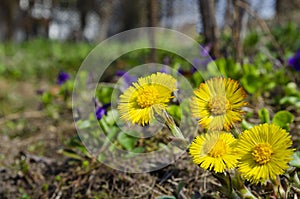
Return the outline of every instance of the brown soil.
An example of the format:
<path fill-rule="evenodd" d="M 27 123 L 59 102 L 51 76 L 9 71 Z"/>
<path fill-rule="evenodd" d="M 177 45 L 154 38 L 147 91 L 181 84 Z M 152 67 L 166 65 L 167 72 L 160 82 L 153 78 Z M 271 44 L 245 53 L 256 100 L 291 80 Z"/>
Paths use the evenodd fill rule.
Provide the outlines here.
<path fill-rule="evenodd" d="M 66 111 L 63 116 L 55 119 L 37 110 L 38 105 L 31 102 L 37 103 L 37 98 L 35 93 L 36 87 L 24 83 L 13 85 L 13 87 L 8 86 L 6 82 L 0 81 L 0 84 L 3 92 L 1 97 L 6 97 L 4 93 L 12 95 L 18 94 L 19 98 L 25 101 L 19 105 L 12 107 L 8 107 L 7 112 L 10 108 L 15 110 L 19 107 L 27 107 L 18 112 L 0 117 L 0 138 L 1 142 L 0 147 L 0 198 L 50 198 L 48 199 L 80 198 L 153 198 L 164 195 L 177 195 L 177 198 L 213 198 L 226 198 L 217 191 L 219 183 L 209 172 L 205 172 L 193 164 L 187 153 L 186 153 L 173 164 L 159 170 L 148 173 L 136 174 L 126 173 L 114 170 L 98 162 L 94 159 L 86 156 L 75 150 L 68 147 L 67 142 L 77 135 L 73 122 L 72 116 L 70 111 Z M 300 121 L 299 112 L 294 112 L 297 116 L 291 130 L 295 142 L 297 142 L 300 126 Z M 77 154 L 82 159 L 71 158 L 63 155 L 61 150 L 69 150 Z M 182 187 L 178 194 L 178 188 Z M 13 124 L 13 128 L 8 126 Z M 87 162 L 89 166 L 84 166 Z M 27 106 L 28 101 L 31 105 Z M 251 122 L 257 122 L 256 119 Z"/>

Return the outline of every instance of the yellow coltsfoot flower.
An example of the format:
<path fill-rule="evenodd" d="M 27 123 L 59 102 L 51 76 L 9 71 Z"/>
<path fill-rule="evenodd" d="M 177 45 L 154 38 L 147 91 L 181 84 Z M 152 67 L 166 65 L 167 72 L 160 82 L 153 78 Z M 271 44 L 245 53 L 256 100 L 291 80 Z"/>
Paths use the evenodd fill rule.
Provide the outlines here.
<path fill-rule="evenodd" d="M 237 157 L 234 151 L 234 147 L 236 143 L 236 139 L 232 135 L 232 134 L 220 131 L 212 132 L 198 136 L 194 140 L 191 144 L 189 148 L 189 152 L 193 159 L 193 162 L 201 167 L 201 168 L 219 173 L 224 172 L 228 169 L 231 169 L 235 167 L 237 163 Z"/>
<path fill-rule="evenodd" d="M 248 104 L 245 102 L 246 94 L 243 88 L 239 86 L 238 82 L 229 78 L 215 77 L 205 82 L 200 84 L 199 88 L 194 91 L 195 96 L 192 97 L 191 102 L 191 111 L 194 118 L 199 118 L 199 124 L 203 125 L 201 126 L 210 130 L 229 130 L 236 122 L 240 122 L 242 118 L 242 114 L 245 112 L 240 109 L 244 106 Z"/>
<path fill-rule="evenodd" d="M 237 149 L 237 153 L 240 158 L 238 165 L 238 169 L 239 171 L 245 179 L 256 184 L 261 183 L 265 183 L 268 179 L 275 180 L 277 175 L 283 174 L 288 167 L 287 163 L 292 159 L 293 149 L 289 148 L 292 146 L 292 142 L 291 138 L 288 133 L 283 129 L 276 125 L 272 124 L 261 124 L 243 132 L 240 136 L 238 140 Z"/>
<path fill-rule="evenodd" d="M 121 118 L 134 124 L 145 125 L 149 124 L 154 118 L 154 113 L 160 113 L 167 108 L 167 103 L 173 98 L 172 94 L 176 89 L 176 80 L 171 76 L 167 74 L 158 72 L 157 73 L 144 77 L 140 78 L 129 87 L 120 97 L 118 108 Z"/>

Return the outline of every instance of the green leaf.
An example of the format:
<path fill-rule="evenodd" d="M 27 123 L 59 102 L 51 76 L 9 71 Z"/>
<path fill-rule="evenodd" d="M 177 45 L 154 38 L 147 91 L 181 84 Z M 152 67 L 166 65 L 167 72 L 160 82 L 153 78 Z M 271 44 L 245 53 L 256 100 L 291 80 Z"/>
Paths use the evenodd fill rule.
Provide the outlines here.
<path fill-rule="evenodd" d="M 286 96 L 282 98 L 281 99 L 279 102 L 280 104 L 284 104 L 295 105 L 300 102 L 300 98 L 296 96 Z"/>
<path fill-rule="evenodd" d="M 114 127 L 111 127 L 107 135 L 107 138 L 110 140 L 112 140 L 115 136 L 119 130 L 117 127 L 113 126 Z"/>
<path fill-rule="evenodd" d="M 85 121 L 80 120 L 78 121 L 77 122 L 77 126 L 79 129 L 83 129 L 88 128 L 91 126 L 91 122 L 88 120 L 83 120 Z"/>
<path fill-rule="evenodd" d="M 125 148 L 126 150 L 131 151 L 134 147 L 137 141 L 137 138 L 130 136 L 124 132 L 120 132 L 117 138 L 117 139 L 121 146 Z"/>
<path fill-rule="evenodd" d="M 103 117 L 100 121 L 99 119 L 99 124 L 102 129 L 104 132 L 105 133 L 107 133 L 107 135 L 110 129 L 105 120 L 104 119 Z"/>
<path fill-rule="evenodd" d="M 240 63 L 235 63 L 235 61 L 233 59 L 229 58 L 221 58 L 215 61 L 215 62 L 221 73 L 222 74 L 229 77 L 236 79 L 238 79 L 242 68 Z"/>
<path fill-rule="evenodd" d="M 47 92 L 43 93 L 43 94 L 41 98 L 42 102 L 46 105 L 50 104 L 52 101 L 53 96 L 49 93 Z"/>
<path fill-rule="evenodd" d="M 135 148 L 129 152 L 126 156 L 128 158 L 130 158 L 142 153 L 145 151 L 144 147 L 137 147 Z"/>
<path fill-rule="evenodd" d="M 270 118 L 268 110 L 265 108 L 263 108 L 258 111 L 259 117 L 261 121 L 261 123 L 270 123 Z"/>
<path fill-rule="evenodd" d="M 271 81 L 273 80 L 268 81 L 267 79 L 267 82 L 264 82 L 264 90 L 271 90 L 275 88 L 276 86 L 276 82 Z"/>
<path fill-rule="evenodd" d="M 181 63 L 177 62 L 173 65 L 173 69 L 177 71 L 178 71 L 181 66 Z"/>
<path fill-rule="evenodd" d="M 293 122 L 294 120 L 294 115 L 287 111 L 280 111 L 276 113 L 273 118 L 273 124 L 275 124 L 287 130 L 289 130 L 289 124 Z"/>
<path fill-rule="evenodd" d="M 199 86 L 202 81 L 203 83 L 203 78 L 201 74 L 200 75 L 200 71 L 199 73 L 198 71 L 196 72 L 192 75 L 192 77 L 191 81 L 193 82 L 193 86 L 196 87 L 198 87 Z"/>
<path fill-rule="evenodd" d="M 154 199 L 176 199 L 176 197 L 174 196 L 170 196 L 164 195 L 166 196 L 159 196 Z"/>
<path fill-rule="evenodd" d="M 295 167 L 300 168 L 300 151 L 295 151 L 297 152 L 294 152 L 293 156 L 293 160 L 290 161 L 290 165 Z"/>
<path fill-rule="evenodd" d="M 284 90 L 286 95 L 298 95 L 299 93 L 297 86 L 297 84 L 293 82 L 289 82 L 285 87 Z"/>
<path fill-rule="evenodd" d="M 253 48 L 259 41 L 259 37 L 257 33 L 258 32 L 251 32 L 247 35 L 246 36 L 243 42 L 244 48 L 245 49 L 249 48 Z"/>
<path fill-rule="evenodd" d="M 217 66 L 222 75 L 228 75 L 226 72 L 226 67 L 227 63 L 225 62 L 227 62 L 225 58 L 221 58 L 217 60 L 215 60 L 215 63 Z"/>
<path fill-rule="evenodd" d="M 259 76 L 260 72 L 259 74 L 259 70 L 257 66 L 252 64 L 247 63 L 243 64 L 243 69 L 242 67 L 244 75 L 242 76 L 249 75 L 250 75 L 250 74 L 255 76 Z"/>
<path fill-rule="evenodd" d="M 105 87 L 101 86 L 103 87 L 99 87 L 96 92 L 96 95 L 99 100 L 104 104 L 112 102 L 111 101 L 111 96 L 114 89 L 113 87 Z"/>
<path fill-rule="evenodd" d="M 2 75 L 6 70 L 6 69 L 5 65 L 1 63 L 0 66 L 0 74 Z"/>
<path fill-rule="evenodd" d="M 59 152 L 58 153 L 63 155 L 69 158 L 82 161 L 85 159 L 82 157 L 74 151 L 73 150 L 65 149 L 61 149 L 57 151 Z"/>
<path fill-rule="evenodd" d="M 260 77 L 256 75 L 252 74 L 248 74 L 244 76 L 241 80 L 241 82 L 244 87 L 247 91 L 248 92 L 252 94 L 256 92 L 260 89 L 262 85 Z"/>
<path fill-rule="evenodd" d="M 103 117 L 108 126 L 113 126 L 115 124 L 116 120 L 118 117 L 118 111 L 115 109 L 111 109 L 113 110 L 110 110 L 106 113 L 108 114 Z"/>
<path fill-rule="evenodd" d="M 86 160 L 82 162 L 82 168 L 84 169 L 88 169 L 89 165 L 89 161 Z"/>
<path fill-rule="evenodd" d="M 172 116 L 180 121 L 181 119 L 181 110 L 180 106 L 176 105 L 171 105 L 167 108 L 167 112 Z"/>
<path fill-rule="evenodd" d="M 131 152 L 136 153 L 143 153 L 145 151 L 144 147 L 138 147 L 134 148 Z"/>
<path fill-rule="evenodd" d="M 251 129 L 254 125 L 250 123 L 243 119 L 241 124 L 243 129 L 246 130 Z"/>
<path fill-rule="evenodd" d="M 184 183 L 183 182 L 179 182 L 178 187 L 177 185 L 176 195 L 178 199 L 180 197 L 180 193 L 184 186 Z"/>
<path fill-rule="evenodd" d="M 219 70 L 217 66 L 216 67 L 216 63 L 212 61 L 213 62 L 209 62 L 207 66 L 207 69 L 210 75 L 211 74 L 213 76 L 220 76 L 221 75 Z M 223 75 L 225 75 L 224 73 Z"/>

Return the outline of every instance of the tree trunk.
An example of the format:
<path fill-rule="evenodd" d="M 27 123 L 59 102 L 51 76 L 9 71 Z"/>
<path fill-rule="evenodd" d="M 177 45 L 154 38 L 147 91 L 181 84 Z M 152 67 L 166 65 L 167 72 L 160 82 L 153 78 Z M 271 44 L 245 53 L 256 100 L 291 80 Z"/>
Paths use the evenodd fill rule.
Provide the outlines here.
<path fill-rule="evenodd" d="M 173 18 L 174 14 L 174 1 L 172 0 L 167 0 L 166 5 L 166 9 L 167 7 L 166 12 L 166 18 L 169 19 Z M 167 25 L 166 23 L 166 28 L 172 28 L 172 23 L 168 23 Z"/>
<path fill-rule="evenodd" d="M 158 1 L 156 0 L 150 0 L 150 8 L 148 18 L 149 16 L 149 26 L 152 27 L 157 27 L 158 23 Z M 150 61 L 154 63 L 156 62 L 156 49 L 155 44 L 156 46 L 155 37 L 155 31 L 152 31 L 149 36 L 150 38 L 150 42 L 152 47 L 151 50 L 150 57 Z"/>
<path fill-rule="evenodd" d="M 121 1 L 120 2 L 121 10 L 120 17 L 121 29 L 120 31 L 130 30 L 131 29 L 146 26 L 147 24 L 147 12 L 149 9 L 148 7 L 147 9 L 148 1 L 132 0 L 123 0 Z"/>
<path fill-rule="evenodd" d="M 76 3 L 76 8 L 77 8 L 79 12 L 80 30 L 78 36 L 78 37 L 80 37 L 75 39 L 83 40 L 84 38 L 84 33 L 83 35 L 87 22 L 87 17 L 88 13 L 93 7 L 93 1 L 77 0 Z"/>
<path fill-rule="evenodd" d="M 0 14 L 1 20 L 3 20 L 5 26 L 4 29 L 4 39 L 7 40 L 11 40 L 13 37 L 15 29 L 15 16 L 16 12 L 18 9 L 18 1 L 14 0 L 0 0 Z"/>
<path fill-rule="evenodd" d="M 199 0 L 199 8 L 201 16 L 203 28 L 203 33 L 205 41 L 206 44 L 210 43 L 212 46 L 212 55 L 215 57 L 219 57 L 219 36 L 220 34 L 217 25 L 215 14 L 215 0 Z"/>
<path fill-rule="evenodd" d="M 99 4 L 95 3 L 95 9 L 100 18 L 101 22 L 100 26 L 100 30 L 97 39 L 99 41 L 101 41 L 107 38 L 108 36 L 109 28 L 113 14 L 113 10 L 115 9 L 115 2 L 110 0 L 102 0 Z"/>
<path fill-rule="evenodd" d="M 242 62 L 243 50 L 243 43 L 242 45 L 243 38 L 243 34 L 245 34 L 247 22 L 248 17 L 247 16 L 245 9 L 238 4 L 238 1 L 242 2 L 244 5 L 248 5 L 248 4 L 247 0 L 233 0 L 234 12 L 233 17 L 234 21 L 232 30 L 233 32 L 234 45 L 235 53 L 235 61 L 238 62 Z"/>

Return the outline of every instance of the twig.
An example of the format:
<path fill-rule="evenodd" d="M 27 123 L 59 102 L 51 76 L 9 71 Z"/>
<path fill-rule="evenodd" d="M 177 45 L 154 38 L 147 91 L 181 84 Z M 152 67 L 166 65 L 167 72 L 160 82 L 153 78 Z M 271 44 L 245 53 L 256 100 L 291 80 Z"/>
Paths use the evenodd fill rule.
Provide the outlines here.
<path fill-rule="evenodd" d="M 49 166 L 50 165 L 53 163 L 57 162 L 55 161 L 57 160 L 46 157 L 42 157 L 27 153 L 26 153 L 23 151 L 21 151 L 20 154 L 24 156 L 30 160 L 35 162 L 38 163 L 43 163 Z"/>
<path fill-rule="evenodd" d="M 164 194 L 168 194 L 170 192 L 163 187 L 158 184 L 154 185 L 160 189 L 160 190 L 164 192 Z M 171 190 L 172 193 L 174 190 Z"/>
<path fill-rule="evenodd" d="M 174 170 L 172 170 L 165 175 L 163 177 L 160 181 L 159 183 L 160 185 L 164 183 L 174 172 Z"/>
<path fill-rule="evenodd" d="M 150 191 L 151 189 L 152 191 L 153 192 L 159 195 L 165 195 L 163 193 L 159 191 L 154 189 L 156 183 L 154 182 L 152 186 L 150 187 L 149 185 L 143 184 L 139 185 L 142 187 L 151 188 L 148 190 Z M 140 197 L 141 196 L 137 196 L 136 198 Z M 149 192 L 148 191 L 146 192 L 145 193 Z"/>
<path fill-rule="evenodd" d="M 179 194 L 183 199 L 187 199 L 186 195 L 184 195 L 184 194 L 181 190 Z"/>
<path fill-rule="evenodd" d="M 136 196 L 134 197 L 136 198 L 143 198 L 143 196 L 145 196 L 148 192 L 152 191 L 151 190 L 155 192 L 155 191 L 159 193 L 158 191 L 154 190 L 154 187 L 156 183 L 154 182 L 156 181 L 154 181 L 151 186 L 144 184 L 139 185 L 140 189 L 141 187 L 145 187 L 149 189 L 143 192 L 138 194 L 140 195 Z"/>

